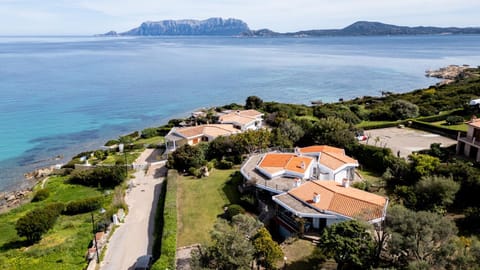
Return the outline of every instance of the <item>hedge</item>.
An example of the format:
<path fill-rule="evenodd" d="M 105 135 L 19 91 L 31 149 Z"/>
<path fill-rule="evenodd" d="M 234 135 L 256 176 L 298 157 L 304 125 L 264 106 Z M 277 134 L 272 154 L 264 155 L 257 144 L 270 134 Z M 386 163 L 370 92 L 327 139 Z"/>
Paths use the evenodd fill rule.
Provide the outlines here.
<path fill-rule="evenodd" d="M 416 119 L 419 121 L 424 122 L 436 122 L 446 120 L 447 117 L 453 115 L 457 115 L 463 111 L 463 109 L 456 109 L 442 114 L 424 117 L 420 117 Z"/>
<path fill-rule="evenodd" d="M 154 258 L 159 258 L 154 264 L 152 268 L 154 270 L 175 269 L 176 265 L 177 227 L 177 205 L 176 205 L 178 172 L 175 170 L 169 170 L 168 175 L 165 179 L 159 201 L 157 211 L 156 223 L 155 228 L 162 228 L 162 232 L 155 232 L 155 237 L 153 251 Z"/>
<path fill-rule="evenodd" d="M 411 127 L 413 128 L 422 130 L 441 135 L 456 140 L 458 135 L 459 131 L 450 129 L 424 122 L 413 120 L 412 121 Z"/>
<path fill-rule="evenodd" d="M 408 121 L 393 121 L 389 122 L 382 122 L 378 123 L 372 122 L 363 122 L 355 126 L 358 128 L 365 130 L 378 129 L 383 128 L 396 127 L 401 124 L 404 124 Z"/>
<path fill-rule="evenodd" d="M 24 216 L 17 220 L 15 228 L 19 237 L 25 236 L 29 243 L 34 243 L 40 240 L 45 233 L 53 227 L 57 219 L 65 206 L 61 203 L 52 203 L 42 207 L 36 208 L 29 212 Z"/>
<path fill-rule="evenodd" d="M 62 213 L 62 214 L 69 215 L 73 215 L 90 212 L 92 211 L 100 208 L 102 204 L 102 197 L 90 197 L 92 198 L 88 198 L 70 202 L 66 205 L 65 209 Z"/>

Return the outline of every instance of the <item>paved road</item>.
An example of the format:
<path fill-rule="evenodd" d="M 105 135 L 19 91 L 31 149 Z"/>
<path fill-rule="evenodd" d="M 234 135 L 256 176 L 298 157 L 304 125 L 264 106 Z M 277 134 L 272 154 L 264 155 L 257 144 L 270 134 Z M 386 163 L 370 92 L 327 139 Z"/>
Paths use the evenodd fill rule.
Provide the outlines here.
<path fill-rule="evenodd" d="M 140 171 L 135 173 L 135 179 L 131 180 L 133 183 L 133 188 L 127 192 L 126 201 L 129 207 L 129 212 L 125 219 L 125 222 L 118 227 L 109 241 L 104 259 L 101 263 L 100 269 L 105 270 L 122 270 L 133 269 L 134 263 L 138 257 L 147 254 L 151 254 L 153 242 L 154 216 L 163 178 L 163 169 L 162 165 L 156 165 L 151 167 L 147 173 Z"/>

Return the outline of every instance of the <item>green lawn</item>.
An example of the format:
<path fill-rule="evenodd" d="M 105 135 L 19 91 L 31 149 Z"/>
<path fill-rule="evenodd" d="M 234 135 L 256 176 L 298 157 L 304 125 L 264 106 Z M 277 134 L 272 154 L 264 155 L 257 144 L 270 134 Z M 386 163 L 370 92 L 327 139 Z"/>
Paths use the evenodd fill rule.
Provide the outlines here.
<path fill-rule="evenodd" d="M 231 203 L 238 203 L 238 193 L 236 184 L 231 182 L 227 183 L 231 178 L 230 175 L 236 170 L 216 170 L 215 168 L 209 177 L 200 179 L 182 176 L 178 178 L 177 196 L 178 218 L 178 230 L 177 247 L 189 245 L 196 243 L 206 244 L 210 242 L 210 237 L 209 233 L 213 227 L 218 215 L 223 214 L 223 207 Z"/>
<path fill-rule="evenodd" d="M 299 120 L 303 119 L 308 120 L 314 122 L 316 122 L 320 120 L 316 117 L 312 115 L 305 115 L 303 116 L 295 116 L 295 119 Z"/>
<path fill-rule="evenodd" d="M 374 127 L 385 125 L 390 125 L 395 126 L 396 124 L 400 124 L 404 122 L 405 121 L 400 120 L 396 121 L 364 121 L 354 126 L 358 128 L 363 128 L 368 129 L 368 128 L 373 126 Z"/>
<path fill-rule="evenodd" d="M 64 183 L 65 177 L 51 177 L 45 186 L 50 189 L 50 196 L 45 201 L 25 204 L 4 214 L 0 215 L 0 264 L 5 269 L 33 269 L 37 270 L 50 269 L 83 269 L 86 264 L 84 258 L 85 253 L 91 238 L 91 218 L 89 213 L 71 216 L 60 216 L 55 225 L 49 232 L 45 234 L 40 242 L 32 245 L 27 245 L 24 240 L 16 235 L 15 226 L 16 220 L 34 208 L 41 207 L 50 202 L 63 202 L 101 195 L 103 193 L 97 190 L 97 189 Z M 96 219 L 100 219 L 100 214 L 96 214 Z M 107 200 L 111 199 L 109 196 Z"/>
<path fill-rule="evenodd" d="M 307 240 L 299 239 L 291 239 L 282 244 L 281 247 L 284 255 L 287 259 L 285 268 L 283 268 L 285 263 L 282 259 L 278 261 L 277 266 L 280 269 L 302 270 L 325 269 L 325 270 L 336 269 L 336 263 L 332 260 L 325 260 L 324 255 L 323 257 L 319 250 L 313 243 Z"/>
<path fill-rule="evenodd" d="M 122 153 L 115 153 L 111 155 L 110 155 L 104 160 L 100 163 L 105 164 L 115 164 L 118 162 L 122 164 L 124 164 L 125 160 L 125 155 Z M 143 150 L 137 150 L 135 151 L 127 152 L 127 163 L 130 164 L 134 162 L 140 155 L 142 151 Z"/>
<path fill-rule="evenodd" d="M 135 144 L 163 144 L 164 142 L 164 137 L 162 136 L 156 136 L 154 137 L 153 137 L 145 139 L 140 139 L 136 141 L 135 140 Z"/>
<path fill-rule="evenodd" d="M 459 131 L 467 132 L 468 126 L 468 125 L 464 123 L 456 125 L 447 125 L 445 120 L 442 121 L 432 122 L 430 124 L 438 126 L 444 128 Z"/>

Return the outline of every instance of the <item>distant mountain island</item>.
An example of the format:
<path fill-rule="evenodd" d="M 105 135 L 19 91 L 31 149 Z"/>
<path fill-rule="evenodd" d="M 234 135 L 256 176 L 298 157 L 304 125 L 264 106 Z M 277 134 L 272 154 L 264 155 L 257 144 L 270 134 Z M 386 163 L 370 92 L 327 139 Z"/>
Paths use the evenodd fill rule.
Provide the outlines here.
<path fill-rule="evenodd" d="M 378 22 L 360 21 L 354 23 L 342 29 L 309 30 L 287 33 L 280 33 L 267 29 L 255 30 L 251 30 L 246 23 L 238 19 L 209 18 L 205 20 L 166 20 L 153 22 L 149 21 L 143 23 L 138 27 L 122 33 L 112 31 L 98 36 L 201 36 L 221 36 L 270 37 L 306 37 L 329 36 L 371 36 L 394 35 L 431 35 L 454 34 L 480 34 L 480 27 L 469 27 L 465 28 L 451 27 L 430 27 L 421 26 L 413 27 L 392 25 Z"/>

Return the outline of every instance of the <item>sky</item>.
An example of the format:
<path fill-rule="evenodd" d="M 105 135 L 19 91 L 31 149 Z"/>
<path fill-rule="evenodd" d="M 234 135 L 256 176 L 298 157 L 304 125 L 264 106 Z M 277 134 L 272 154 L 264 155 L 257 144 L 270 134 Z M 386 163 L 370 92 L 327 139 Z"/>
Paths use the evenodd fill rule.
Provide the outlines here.
<path fill-rule="evenodd" d="M 138 26 L 145 21 L 156 21 L 168 19 L 205 19 L 211 17 L 236 18 L 245 21 L 251 29 L 267 28 L 280 32 L 290 32 L 302 30 L 342 28 L 356 21 L 363 20 L 410 26 L 480 26 L 480 1 L 476 0 L 286 0 L 118 0 L 0 0 L 0 35 L 88 35 L 102 33 L 112 30 L 122 32 Z"/>

